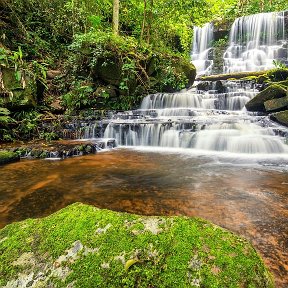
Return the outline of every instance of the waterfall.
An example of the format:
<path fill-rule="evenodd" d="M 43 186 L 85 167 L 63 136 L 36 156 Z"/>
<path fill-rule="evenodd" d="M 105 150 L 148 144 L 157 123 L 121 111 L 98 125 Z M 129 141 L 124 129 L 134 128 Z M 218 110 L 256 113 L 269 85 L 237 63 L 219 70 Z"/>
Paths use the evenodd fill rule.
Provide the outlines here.
<path fill-rule="evenodd" d="M 191 149 L 195 151 L 204 151 L 236 153 L 244 155 L 258 154 L 279 154 L 288 153 L 288 147 L 285 143 L 285 138 L 288 133 L 288 129 L 281 128 L 264 116 L 249 115 L 244 109 L 245 103 L 257 93 L 252 84 L 241 81 L 223 81 L 221 88 L 219 83 L 207 83 L 199 88 L 180 93 L 161 93 L 149 95 L 143 99 L 141 109 L 123 113 L 117 113 L 109 121 L 104 134 L 104 138 L 115 138 L 118 144 L 124 146 L 137 146 L 166 147 Z M 95 134 L 88 126 L 87 131 L 93 135 Z"/>
<path fill-rule="evenodd" d="M 274 123 L 266 116 L 256 115 L 245 111 L 245 104 L 259 92 L 254 86 L 253 82 L 241 81 L 228 81 L 202 82 L 197 83 L 196 87 L 184 92 L 172 93 L 157 93 L 146 96 L 142 102 L 141 107 L 137 110 L 114 114 L 111 118 L 106 119 L 104 137 L 109 139 L 114 138 L 119 145 L 130 146 L 172 147 L 197 151 L 208 151 L 226 153 L 233 153 L 249 155 L 276 154 L 287 155 L 288 151 L 287 139 L 288 135 L 288 129 Z M 230 45 L 224 54 L 225 72 L 267 69 L 273 67 L 273 59 L 287 58 L 287 50 L 284 49 L 285 41 L 284 12 L 278 13 L 265 13 L 237 18 L 232 26 L 230 36 Z M 213 25 L 209 23 L 200 28 L 194 26 L 194 34 L 192 56 L 192 60 L 196 67 L 198 75 L 210 74 L 213 63 L 212 57 Z M 85 129 L 85 138 L 92 138 L 97 134 L 94 127 L 89 125 Z"/>
<path fill-rule="evenodd" d="M 229 46 L 223 55 L 224 61 L 224 73 L 238 72 L 243 71 L 254 71 L 265 70 L 273 68 L 273 60 L 277 59 L 285 62 L 287 59 L 287 48 L 284 47 L 287 45 L 287 39 L 285 42 L 285 21 L 284 12 L 275 12 L 271 13 L 264 13 L 241 17 L 235 20 L 232 26 L 229 37 Z"/>
<path fill-rule="evenodd" d="M 197 74 L 200 75 L 205 75 L 210 74 L 212 69 L 213 63 L 212 57 L 213 57 L 211 53 L 212 52 L 213 32 L 213 24 L 211 23 L 207 23 L 202 27 L 200 27 L 194 26 L 193 48 L 192 50 L 191 57 L 192 61 L 196 68 Z"/>

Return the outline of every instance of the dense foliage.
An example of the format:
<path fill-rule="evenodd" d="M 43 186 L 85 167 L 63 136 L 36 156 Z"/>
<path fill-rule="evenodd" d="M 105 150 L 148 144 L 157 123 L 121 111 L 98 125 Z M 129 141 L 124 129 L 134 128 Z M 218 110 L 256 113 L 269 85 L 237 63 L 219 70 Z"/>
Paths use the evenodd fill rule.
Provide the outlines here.
<path fill-rule="evenodd" d="M 30 58 L 42 59 L 44 55 L 58 55 L 66 45 L 71 43 L 74 35 L 98 30 L 107 32 L 111 31 L 112 13 L 112 0 L 87 0 L 83 1 L 75 0 L 57 0 L 53 1 L 47 0 L 38 1 L 34 0 L 0 0 L 0 7 L 0 26 L 3 31 L 1 43 L 16 50 L 20 46 Z M 201 25 L 206 22 L 216 20 L 220 21 L 233 19 L 239 16 L 256 13 L 283 10 L 287 8 L 287 2 L 283 0 L 270 1 L 272 0 L 251 1 L 243 0 L 238 1 L 234 0 L 183 0 L 179 1 L 169 0 L 145 0 L 141 1 L 133 0 L 120 0 L 120 31 L 122 35 L 132 36 L 140 41 L 144 41 L 159 49 L 185 53 L 189 52 L 193 25 Z"/>
<path fill-rule="evenodd" d="M 188 84 L 187 75 L 174 63 L 189 61 L 189 56 L 194 25 L 200 26 L 209 21 L 215 21 L 221 24 L 235 19 L 236 17 L 260 12 L 279 11 L 287 8 L 286 0 L 250 0 L 177 0 L 120 0 L 120 35 L 112 35 L 112 22 L 113 0 L 0 0 L 0 94 L 0 140 L 11 140 L 16 138 L 27 139 L 39 136 L 38 125 L 46 114 L 48 109 L 54 113 L 51 103 L 57 102 L 56 109 L 61 114 L 65 108 L 69 111 L 90 107 L 98 109 L 128 109 L 138 104 L 141 96 L 148 93 L 181 89 Z M 114 59 L 118 64 L 118 81 L 104 81 L 97 76 L 94 69 L 105 70 Z M 32 78 L 32 97 L 23 104 L 17 95 L 26 88 Z M 46 74 L 49 69 L 59 70 L 62 76 L 46 82 Z M 51 132 L 44 132 L 41 137 L 52 138 Z M 14 87 L 7 87 L 7 82 L 13 82 Z M 10 73 L 10 80 L 1 77 Z M 46 86 L 46 91 L 43 98 L 43 90 Z M 10 101 L 9 106 L 5 102 Z"/>

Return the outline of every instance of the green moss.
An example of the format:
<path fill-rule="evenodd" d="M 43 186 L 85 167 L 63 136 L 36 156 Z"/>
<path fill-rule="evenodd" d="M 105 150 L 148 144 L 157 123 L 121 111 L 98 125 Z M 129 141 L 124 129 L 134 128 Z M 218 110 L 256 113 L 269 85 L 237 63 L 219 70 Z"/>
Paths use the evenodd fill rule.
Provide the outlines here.
<path fill-rule="evenodd" d="M 68 283 L 73 283 L 73 287 L 201 287 L 248 287 L 274 287 L 269 273 L 257 253 L 247 241 L 219 227 L 200 219 L 183 217 L 143 217 L 130 214 L 101 210 L 91 206 L 75 203 L 48 217 L 41 219 L 29 220 L 9 225 L 0 231 L 0 272 L 1 276 L 0 285 L 4 285 L 9 281 L 18 280 L 24 283 L 31 272 L 35 273 L 33 283 L 45 287 L 67 287 Z"/>
<path fill-rule="evenodd" d="M 279 123 L 288 127 L 288 110 L 284 110 L 286 111 L 280 111 L 282 112 L 275 113 L 271 115 L 271 119 Z"/>
<path fill-rule="evenodd" d="M 276 84 L 272 84 L 258 94 L 248 102 L 245 105 L 248 111 L 255 111 L 266 112 L 265 108 L 264 103 L 269 100 L 280 98 L 286 96 L 286 89 L 281 86 Z"/>
<path fill-rule="evenodd" d="M 20 159 L 18 154 L 13 152 L 7 151 L 2 150 L 1 152 L 0 150 L 0 165 L 13 162 L 18 161 Z"/>
<path fill-rule="evenodd" d="M 23 107 L 21 106 L 30 107 L 35 107 L 37 103 L 37 92 L 36 81 L 22 71 L 23 72 L 15 72 L 15 70 L 10 68 L 2 68 L 4 90 L 0 88 L 0 98 L 2 98 L 2 105 L 9 107 Z M 19 80 L 17 80 L 15 74 L 18 73 L 23 76 L 25 80 L 25 85 Z M 3 95 L 8 95 L 9 93 L 9 97 Z M 2 96 L 1 93 L 4 93 Z"/>

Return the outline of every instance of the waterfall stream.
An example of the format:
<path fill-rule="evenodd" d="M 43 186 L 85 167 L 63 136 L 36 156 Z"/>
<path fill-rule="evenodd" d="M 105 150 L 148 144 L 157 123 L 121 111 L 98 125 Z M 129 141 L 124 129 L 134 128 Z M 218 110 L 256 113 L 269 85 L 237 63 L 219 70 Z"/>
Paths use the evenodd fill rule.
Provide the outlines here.
<path fill-rule="evenodd" d="M 229 35 L 229 44 L 223 55 L 223 72 L 227 73 L 247 71 L 254 71 L 267 70 L 274 67 L 273 61 L 276 60 L 288 64 L 287 19 L 287 11 L 263 13 L 241 17 L 236 19 L 232 25 Z M 217 31 L 212 23 L 208 23 L 201 27 L 194 27 L 193 45 L 191 55 L 191 59 L 197 70 L 197 75 L 210 75 L 213 69 L 214 61 L 213 62 L 215 41 L 220 40 L 215 38 Z M 223 37 L 219 39 L 226 41 Z"/>
<path fill-rule="evenodd" d="M 229 46 L 224 55 L 224 72 L 227 73 L 243 71 L 252 71 L 267 70 L 273 68 L 273 60 L 276 59 L 287 60 L 287 41 L 285 41 L 285 31 L 284 12 L 274 12 L 272 13 L 264 13 L 237 18 L 234 22 L 231 29 L 229 37 Z"/>
<path fill-rule="evenodd" d="M 195 152 L 219 153 L 243 155 L 261 155 L 266 157 L 277 154 L 288 158 L 288 148 L 287 141 L 288 129 L 274 123 L 265 115 L 257 115 L 246 111 L 245 104 L 259 92 L 250 81 L 217 81 L 196 83 L 196 87 L 189 90 L 176 93 L 159 93 L 146 96 L 142 102 L 141 107 L 137 110 L 114 114 L 110 119 L 106 121 L 107 126 L 102 137 L 115 139 L 120 146 L 153 147 L 184 149 Z M 229 46 L 223 55 L 225 72 L 246 71 L 253 71 L 267 69 L 273 67 L 273 59 L 283 58 L 287 59 L 287 52 L 284 48 L 287 43 L 284 21 L 286 12 L 273 12 L 247 16 L 236 19 L 231 28 L 229 39 Z M 202 27 L 194 27 L 194 33 L 193 46 L 191 54 L 192 61 L 196 66 L 198 75 L 210 74 L 213 66 L 213 24 L 208 23 Z M 86 127 L 85 138 L 95 138 L 97 125 Z"/>
<path fill-rule="evenodd" d="M 118 144 L 122 146 L 151 147 L 186 149 L 195 152 L 221 153 L 237 155 L 260 155 L 266 157 L 277 154 L 288 157 L 288 146 L 285 142 L 287 141 L 288 129 L 276 124 L 269 120 L 267 116 L 248 113 L 245 109 L 245 103 L 255 96 L 257 91 L 251 82 L 235 81 L 224 81 L 220 82 L 207 82 L 205 88 L 193 88 L 187 91 L 176 93 L 159 93 L 146 96 L 143 100 L 140 109 L 114 114 L 107 124 L 103 137 L 108 138 L 115 138 Z M 85 133 L 85 138 L 94 138 L 96 127 L 87 126 Z"/>
<path fill-rule="evenodd" d="M 208 23 L 201 27 L 194 26 L 194 30 L 193 47 L 191 54 L 191 58 L 197 70 L 198 75 L 209 74 L 210 74 L 212 69 L 213 63 L 211 52 L 213 52 L 212 50 L 213 38 L 213 25 L 212 23 Z"/>

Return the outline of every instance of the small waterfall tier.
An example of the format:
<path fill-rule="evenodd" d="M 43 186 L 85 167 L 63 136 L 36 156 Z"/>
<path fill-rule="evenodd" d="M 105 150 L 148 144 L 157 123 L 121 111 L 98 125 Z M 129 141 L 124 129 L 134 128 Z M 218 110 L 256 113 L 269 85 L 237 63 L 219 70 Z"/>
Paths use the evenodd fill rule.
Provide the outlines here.
<path fill-rule="evenodd" d="M 193 45 L 191 56 L 192 61 L 196 68 L 197 74 L 198 75 L 207 75 L 211 74 L 211 72 L 213 64 L 213 53 L 212 49 L 213 39 L 213 24 L 211 23 L 207 23 L 202 27 L 200 27 L 194 26 L 194 30 Z"/>
<path fill-rule="evenodd" d="M 263 13 L 237 18 L 234 22 L 231 29 L 229 37 L 229 46 L 223 56 L 224 60 L 224 73 L 247 71 L 257 71 L 270 69 L 274 67 L 273 60 L 277 59 L 286 63 L 288 58 L 287 51 L 287 40 L 285 34 L 285 12 L 275 12 L 271 13 Z"/>
<path fill-rule="evenodd" d="M 163 93 L 149 95 L 143 99 L 141 109 L 114 114 L 111 118 L 106 120 L 104 138 L 115 138 L 118 144 L 124 146 L 148 146 L 182 148 L 205 151 L 238 153 L 251 155 L 256 154 L 288 153 L 288 146 L 285 142 L 288 136 L 288 129 L 275 124 L 265 116 L 248 114 L 245 110 L 244 104 L 257 93 L 252 84 L 239 81 L 225 81 L 216 83 L 206 82 L 199 83 L 196 88 L 180 93 L 163 94 Z M 85 137 L 89 138 L 96 134 L 92 125 L 86 127 Z"/>

